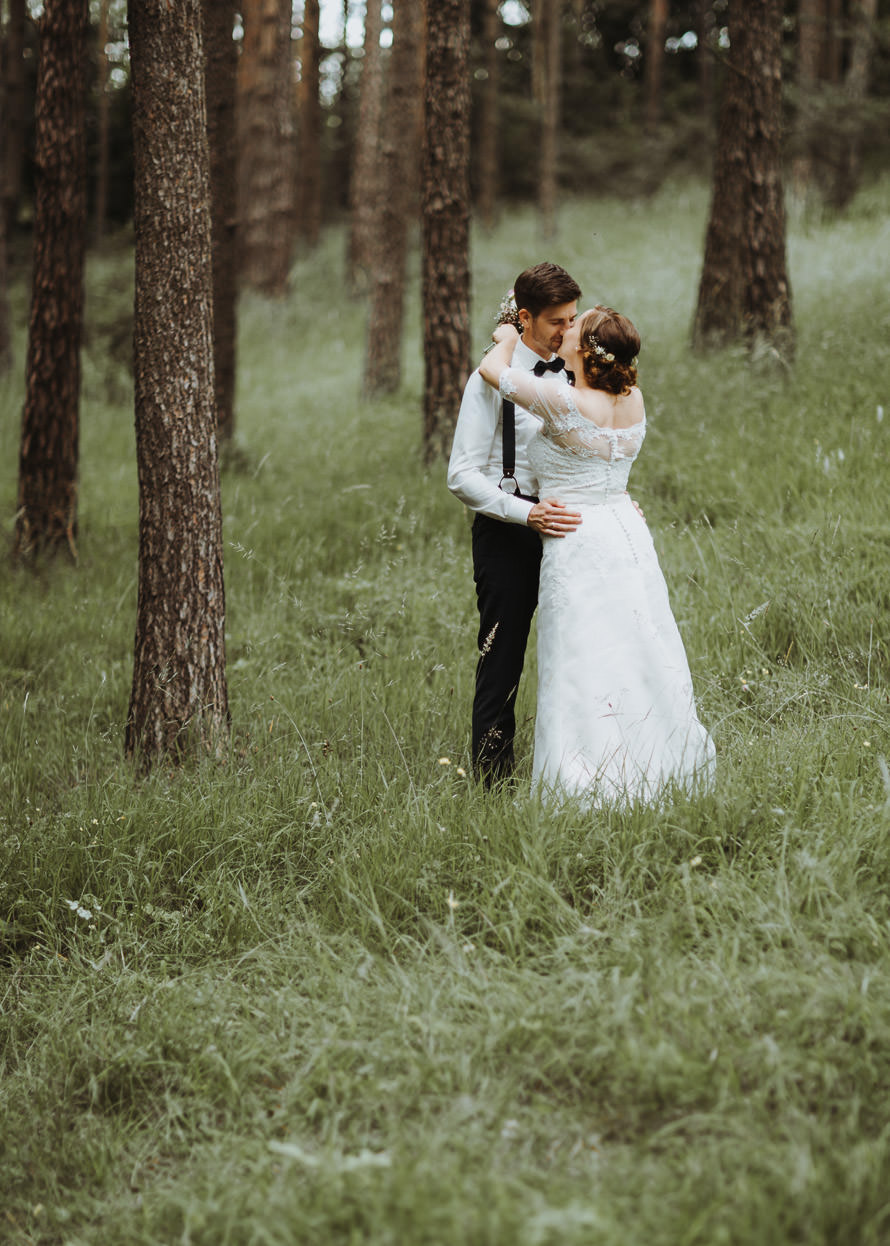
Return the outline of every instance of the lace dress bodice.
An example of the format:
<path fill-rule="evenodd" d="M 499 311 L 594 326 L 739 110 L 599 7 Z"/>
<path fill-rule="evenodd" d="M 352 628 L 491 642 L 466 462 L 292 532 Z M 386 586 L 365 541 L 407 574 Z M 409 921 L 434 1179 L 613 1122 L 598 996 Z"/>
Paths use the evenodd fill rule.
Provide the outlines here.
<path fill-rule="evenodd" d="M 631 467 L 639 452 L 645 436 L 645 419 L 627 428 L 613 429 L 596 424 L 579 412 L 573 389 L 566 382 L 540 379 L 518 370 L 507 367 L 500 376 L 500 392 L 504 398 L 517 402 L 543 419 L 542 430 L 528 443 L 529 460 L 538 482 L 540 496 L 556 496 L 566 503 L 579 505 L 601 503 L 625 494 Z"/>

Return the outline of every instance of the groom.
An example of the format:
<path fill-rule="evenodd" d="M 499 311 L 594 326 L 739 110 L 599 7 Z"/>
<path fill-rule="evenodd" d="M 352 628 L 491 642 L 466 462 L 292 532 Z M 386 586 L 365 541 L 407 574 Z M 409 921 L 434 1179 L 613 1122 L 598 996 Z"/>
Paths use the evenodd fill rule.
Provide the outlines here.
<path fill-rule="evenodd" d="M 511 773 L 514 759 L 515 704 L 531 620 L 537 604 L 542 535 L 564 537 L 572 533 L 582 519 L 555 498 L 537 499 L 537 482 L 528 463 L 527 446 L 541 424 L 537 417 L 516 405 L 511 440 L 509 407 L 475 370 L 467 382 L 459 414 L 447 476 L 448 487 L 475 515 L 472 531 L 474 574 L 480 620 L 478 639 L 479 651 L 472 721 L 472 755 L 474 771 L 487 787 Z M 512 367 L 541 374 L 563 368 L 555 354 L 575 317 L 581 288 L 562 267 L 544 262 L 522 272 L 515 281 L 514 295 L 522 330 L 512 358 Z"/>

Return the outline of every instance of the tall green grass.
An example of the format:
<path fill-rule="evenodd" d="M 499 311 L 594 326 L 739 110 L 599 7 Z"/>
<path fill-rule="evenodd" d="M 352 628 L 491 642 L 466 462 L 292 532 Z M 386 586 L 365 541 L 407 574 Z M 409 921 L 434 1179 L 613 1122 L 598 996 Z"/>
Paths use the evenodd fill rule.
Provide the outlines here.
<path fill-rule="evenodd" d="M 639 324 L 650 433 L 631 485 L 653 529 L 720 764 L 714 793 L 649 810 L 546 811 L 526 795 L 534 702 L 534 654 L 520 699 L 519 786 L 486 797 L 467 778 L 475 625 L 467 520 L 444 488 L 443 470 L 419 465 L 421 361 L 415 272 L 409 303 L 403 390 L 390 401 L 358 402 L 365 310 L 341 293 L 343 236 L 331 229 L 317 255 L 299 260 L 286 304 L 244 298 L 241 319 L 237 448 L 223 471 L 232 745 L 228 761 L 138 776 L 121 760 L 135 614 L 137 509 L 130 383 L 123 363 L 130 263 L 126 250 L 93 257 L 89 272 L 78 567 L 58 563 L 31 574 L 0 565 L 0 973 L 0 1240 L 18 1243 L 464 1243 L 510 1246 L 886 1242 L 890 1236 L 890 771 L 888 767 L 888 402 L 885 184 L 863 194 L 843 221 L 793 224 L 789 243 L 799 351 L 791 374 L 733 351 L 698 359 L 687 350 L 707 203 L 702 187 L 675 184 L 647 202 L 569 201 L 551 256 L 579 277 L 587 302 L 612 302 Z M 499 297 L 521 267 L 543 256 L 532 213 L 518 210 L 474 243 L 474 339 L 482 350 Z M 11 532 L 22 368 L 0 390 L 0 496 Z M 15 287 L 13 309 L 23 325 L 26 291 Z"/>

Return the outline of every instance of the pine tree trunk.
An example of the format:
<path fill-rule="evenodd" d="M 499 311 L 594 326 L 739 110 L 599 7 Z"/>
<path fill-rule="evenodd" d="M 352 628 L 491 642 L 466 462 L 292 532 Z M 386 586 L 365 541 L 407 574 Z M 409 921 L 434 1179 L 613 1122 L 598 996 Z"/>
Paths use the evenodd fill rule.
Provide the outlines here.
<path fill-rule="evenodd" d="M 650 10 L 644 61 L 645 83 L 645 131 L 650 136 L 654 136 L 660 123 L 662 110 L 662 90 L 666 35 L 669 6 L 668 0 L 650 0 Z"/>
<path fill-rule="evenodd" d="M 463 389 L 470 367 L 469 188 L 470 119 L 469 64 L 470 32 L 470 0 L 439 0 L 428 5 L 425 147 L 423 189 L 423 293 L 425 378 L 424 401 L 424 458 L 428 462 L 449 453 Z"/>
<path fill-rule="evenodd" d="M 235 423 L 236 332 L 237 326 L 237 191 L 236 168 L 237 146 L 235 111 L 237 69 L 237 49 L 233 36 L 235 5 L 224 0 L 203 0 L 203 16 L 207 121 L 210 168 L 213 270 L 213 310 L 215 396 L 219 437 L 225 441 L 232 439 Z"/>
<path fill-rule="evenodd" d="M 5 138 L 6 112 L 6 101 L 3 87 L 0 83 L 0 377 L 9 371 L 12 362 L 8 294 L 8 264 L 6 230 L 6 218 L 4 193 L 5 183 L 5 145 L 2 145 Z"/>
<path fill-rule="evenodd" d="M 538 188 L 539 230 L 542 239 L 549 241 L 556 237 L 557 227 L 558 160 L 560 104 L 561 50 L 561 0 L 535 0 L 534 22 L 539 28 L 535 49 L 536 78 L 541 120 L 541 133 Z"/>
<path fill-rule="evenodd" d="M 415 0 L 392 0 L 394 9 L 393 40 L 380 159 L 380 191 L 373 240 L 369 316 L 363 390 L 367 397 L 396 391 L 400 382 L 403 314 L 409 224 L 417 218 L 416 171 L 419 161 L 419 132 L 415 122 L 420 108 L 423 29 L 423 4 Z"/>
<path fill-rule="evenodd" d="M 485 76 L 479 130 L 478 153 L 478 206 L 480 219 L 486 230 L 491 231 L 495 225 L 499 177 L 499 58 L 496 43 L 501 31 L 501 22 L 499 14 L 499 0 L 486 0 L 483 34 Z"/>
<path fill-rule="evenodd" d="M 212 347 L 212 276 L 209 163 L 204 93 L 201 0 L 129 0 L 135 170 L 136 293 L 134 335 L 136 437 L 140 493 L 139 582 L 133 680 L 124 748 L 147 768 L 160 757 L 224 748 L 228 730 L 224 635 L 225 613 Z"/>
<path fill-rule="evenodd" d="M 8 247 L 16 231 L 21 193 L 26 123 L 24 46 L 25 40 L 26 0 L 9 0 L 6 37 L 5 80 L 3 86 L 5 97 L 5 115 L 4 126 L 5 148 L 4 154 L 5 178 L 2 206 L 5 216 L 5 230 Z"/>
<path fill-rule="evenodd" d="M 35 209 L 32 289 L 26 371 L 26 392 L 19 463 L 18 500 L 14 549 L 17 556 L 28 557 L 65 548 L 76 558 L 80 359 L 83 313 L 83 277 L 86 223 L 85 107 L 88 24 L 88 0 L 46 0 L 39 26 L 40 48 L 36 98 Z"/>
<path fill-rule="evenodd" d="M 97 143 L 97 168 L 94 234 L 96 241 L 101 241 L 105 233 L 107 212 L 109 164 L 109 107 L 108 86 L 109 68 L 106 50 L 108 39 L 108 20 L 109 0 L 101 0 L 97 44 L 98 78 Z"/>
<path fill-rule="evenodd" d="M 304 0 L 303 33 L 301 44 L 301 72 L 299 96 L 299 110 L 298 217 L 297 226 L 299 235 L 308 247 L 316 248 L 320 237 L 322 205 L 321 142 L 322 115 L 320 97 L 319 65 L 320 55 L 319 26 L 319 0 Z"/>
<path fill-rule="evenodd" d="M 715 25 L 712 0 L 698 0 L 696 15 L 697 51 L 699 90 L 701 111 L 707 120 L 709 129 L 713 127 L 714 105 L 714 74 L 713 70 L 714 50 L 714 29 Z"/>
<path fill-rule="evenodd" d="M 844 91 L 850 115 L 849 131 L 838 151 L 830 193 L 830 203 L 835 210 L 841 211 L 848 207 L 860 185 L 862 156 L 862 128 L 859 113 L 868 93 L 874 45 L 876 41 L 877 0 L 851 0 L 851 39 L 850 58 L 844 85 Z"/>
<path fill-rule="evenodd" d="M 842 81 L 843 52 L 844 46 L 843 0 L 825 0 L 825 37 L 823 43 L 824 66 L 823 75 L 826 81 L 836 85 Z"/>
<path fill-rule="evenodd" d="M 286 293 L 291 259 L 293 162 L 294 156 L 291 73 L 291 0 L 242 0 L 243 42 L 238 65 L 238 99 L 237 103 L 239 170 L 238 201 L 240 273 L 245 284 L 274 297 Z"/>
<path fill-rule="evenodd" d="M 799 0 L 798 15 L 797 95 L 798 103 L 795 130 L 795 151 L 791 168 L 792 184 L 796 196 L 803 200 L 808 194 L 813 178 L 813 148 L 819 137 L 814 115 L 823 46 L 825 39 L 825 0 Z"/>
<path fill-rule="evenodd" d="M 781 150 L 781 90 L 782 0 L 747 0 L 742 10 L 741 0 L 731 0 L 729 19 L 731 54 L 727 69 L 715 161 L 713 194 L 693 337 L 698 348 L 741 340 L 767 343 L 785 360 L 794 352 L 790 288 L 787 274 Z"/>
<path fill-rule="evenodd" d="M 358 122 L 354 151 L 350 195 L 351 212 L 347 264 L 347 281 L 354 294 L 368 289 L 376 205 L 378 195 L 378 159 L 384 88 L 380 43 L 381 27 L 381 0 L 368 0 L 365 19 L 364 50 L 361 72 Z"/>

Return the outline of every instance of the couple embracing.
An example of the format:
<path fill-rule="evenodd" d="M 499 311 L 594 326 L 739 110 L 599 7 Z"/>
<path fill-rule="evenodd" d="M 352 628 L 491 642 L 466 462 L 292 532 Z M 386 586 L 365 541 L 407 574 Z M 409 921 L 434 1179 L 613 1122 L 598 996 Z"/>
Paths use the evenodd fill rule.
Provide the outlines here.
<path fill-rule="evenodd" d="M 512 773 L 516 696 L 532 617 L 538 604 L 538 682 L 533 773 L 535 787 L 551 800 L 575 796 L 590 805 L 655 801 L 674 785 L 689 790 L 712 779 L 715 747 L 696 713 L 689 667 L 647 524 L 626 491 L 630 469 L 641 449 L 647 428 L 643 399 L 635 379 L 640 337 L 629 319 L 601 305 L 577 316 L 580 287 L 562 267 L 544 262 L 521 273 L 513 286 L 519 329 L 508 323 L 497 326 L 492 347 L 466 385 L 448 471 L 448 487 L 475 513 L 472 534 L 474 572 L 480 621 L 472 733 L 473 770 L 487 786 Z"/>

